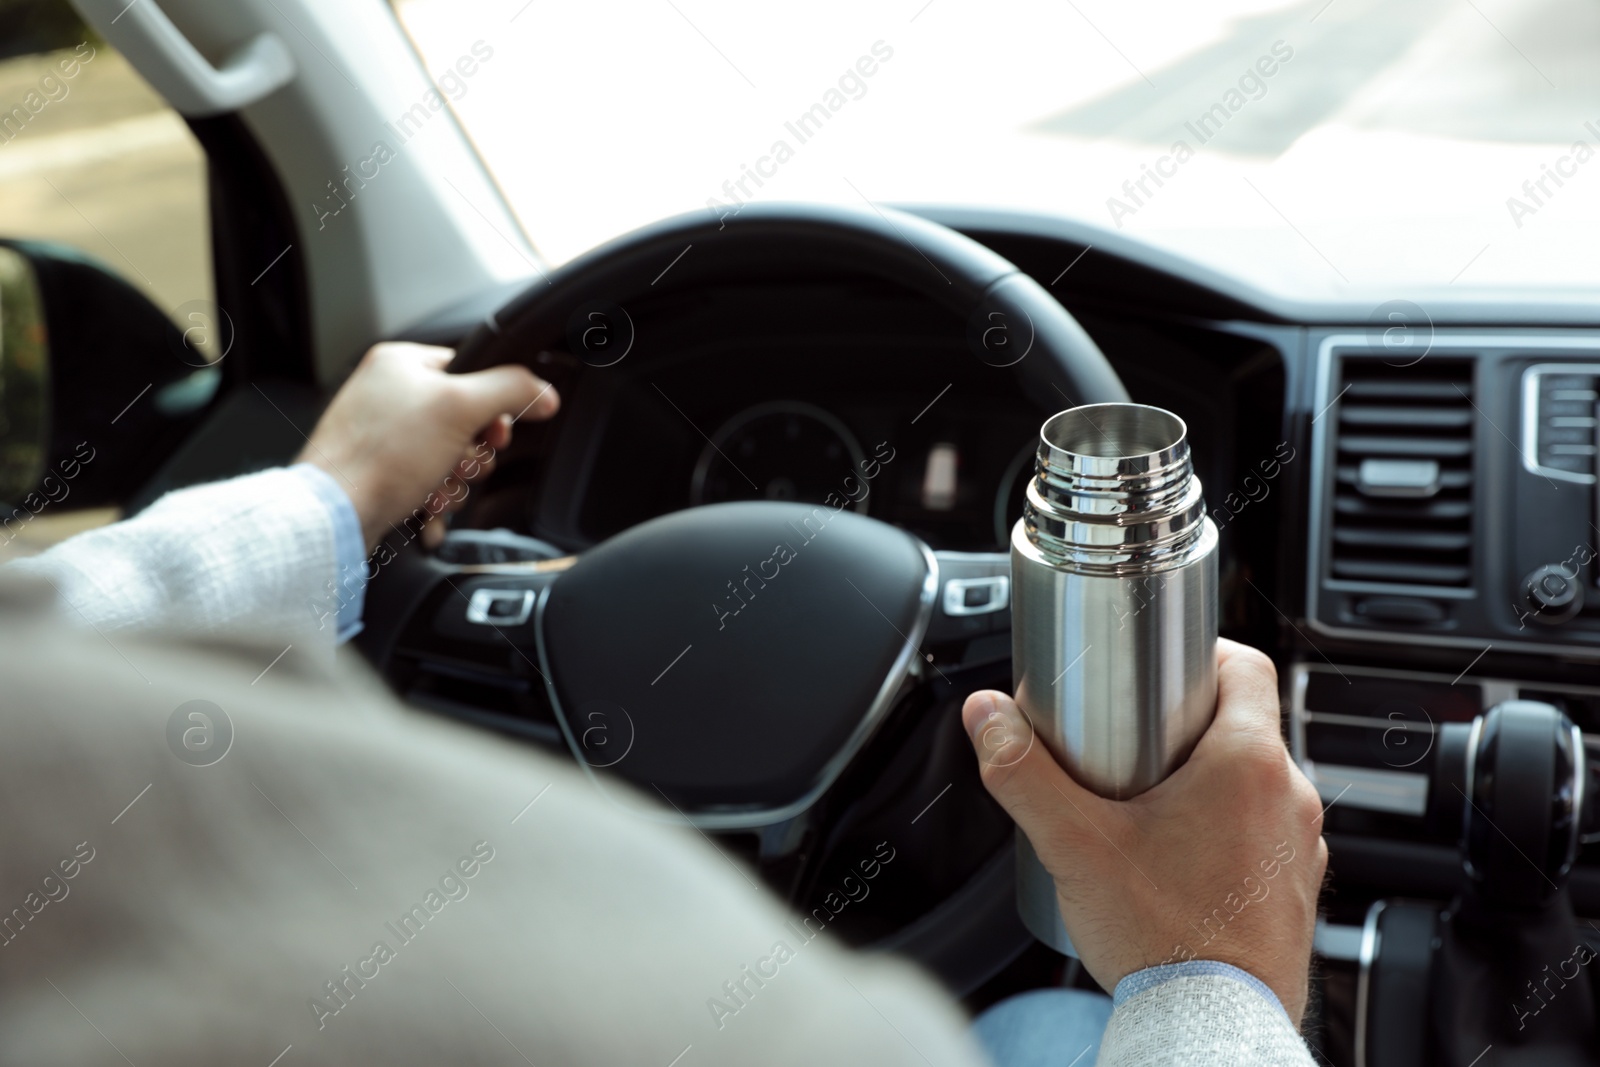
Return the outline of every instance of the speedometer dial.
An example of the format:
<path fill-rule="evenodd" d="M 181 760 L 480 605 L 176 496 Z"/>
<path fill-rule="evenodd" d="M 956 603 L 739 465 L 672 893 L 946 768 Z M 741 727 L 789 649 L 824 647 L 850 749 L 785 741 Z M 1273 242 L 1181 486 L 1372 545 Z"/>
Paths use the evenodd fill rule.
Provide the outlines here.
<path fill-rule="evenodd" d="M 701 453 L 693 475 L 691 498 L 696 505 L 736 500 L 762 499 L 820 503 L 854 497 L 863 481 L 858 473 L 866 459 L 859 443 L 842 421 L 818 406 L 796 401 L 782 401 L 758 405 L 744 410 L 717 429 Z M 866 514 L 868 501 L 864 495 L 853 505 L 856 511 Z"/>

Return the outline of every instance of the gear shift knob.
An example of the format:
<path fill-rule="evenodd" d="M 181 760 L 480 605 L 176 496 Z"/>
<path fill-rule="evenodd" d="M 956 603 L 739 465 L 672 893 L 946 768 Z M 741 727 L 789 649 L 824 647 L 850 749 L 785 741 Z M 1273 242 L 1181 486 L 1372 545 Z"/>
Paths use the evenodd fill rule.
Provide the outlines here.
<path fill-rule="evenodd" d="M 1367 1004 L 1368 1034 L 1375 1033 L 1373 1019 L 1407 1042 L 1392 1059 L 1369 1040 L 1365 1047 L 1368 1066 L 1475 1063 L 1490 1047 L 1502 1067 L 1588 1067 L 1600 1061 L 1596 988 L 1582 962 L 1600 955 L 1600 939 L 1576 920 L 1564 883 L 1596 817 L 1595 793 L 1580 731 L 1557 707 L 1543 702 L 1512 700 L 1496 705 L 1469 724 L 1445 723 L 1436 734 L 1427 817 L 1434 832 L 1459 836 L 1466 885 L 1441 914 L 1433 904 L 1396 901 L 1374 906 L 1371 928 L 1379 938 Z"/>
<path fill-rule="evenodd" d="M 1438 785 L 1459 793 L 1462 860 L 1472 890 L 1492 907 L 1520 911 L 1540 911 L 1556 898 L 1570 873 L 1584 829 L 1586 810 L 1594 805 L 1588 794 L 1588 767 L 1581 733 L 1566 715 L 1548 703 L 1514 700 L 1499 703 L 1467 727 L 1449 728 L 1441 740 Z M 1441 802 L 1449 806 L 1453 799 L 1445 794 Z"/>

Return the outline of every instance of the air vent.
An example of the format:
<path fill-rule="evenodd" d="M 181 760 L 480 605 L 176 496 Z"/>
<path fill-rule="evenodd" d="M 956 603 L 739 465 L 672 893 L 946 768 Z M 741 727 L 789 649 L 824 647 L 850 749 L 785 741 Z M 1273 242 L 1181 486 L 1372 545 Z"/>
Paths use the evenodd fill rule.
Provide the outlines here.
<path fill-rule="evenodd" d="M 1475 419 L 1472 360 L 1428 358 L 1406 367 L 1346 353 L 1340 360 L 1334 453 L 1335 475 L 1331 523 L 1331 576 L 1336 579 L 1387 584 L 1462 587 L 1471 583 L 1473 438 Z"/>

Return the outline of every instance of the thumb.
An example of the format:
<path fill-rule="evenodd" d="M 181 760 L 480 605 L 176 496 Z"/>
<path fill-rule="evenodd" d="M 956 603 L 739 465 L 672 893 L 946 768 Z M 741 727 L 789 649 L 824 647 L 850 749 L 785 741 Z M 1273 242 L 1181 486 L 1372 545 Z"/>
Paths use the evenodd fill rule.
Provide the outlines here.
<path fill-rule="evenodd" d="M 540 420 L 553 416 L 559 408 L 559 397 L 552 385 L 537 377 L 527 368 L 518 364 L 506 364 L 455 376 L 458 391 L 464 400 L 464 414 L 472 422 L 471 431 L 475 432 L 501 415 L 510 415 L 518 418 Z"/>
<path fill-rule="evenodd" d="M 1075 865 L 1071 860 L 1087 849 L 1099 849 L 1106 840 L 1098 827 L 1116 821 L 1106 801 L 1080 785 L 1064 771 L 1036 733 L 1026 714 L 1008 695 L 994 691 L 979 691 L 969 696 L 963 708 L 963 721 L 978 756 L 983 784 L 1027 836 L 1045 866 L 1058 878 Z"/>

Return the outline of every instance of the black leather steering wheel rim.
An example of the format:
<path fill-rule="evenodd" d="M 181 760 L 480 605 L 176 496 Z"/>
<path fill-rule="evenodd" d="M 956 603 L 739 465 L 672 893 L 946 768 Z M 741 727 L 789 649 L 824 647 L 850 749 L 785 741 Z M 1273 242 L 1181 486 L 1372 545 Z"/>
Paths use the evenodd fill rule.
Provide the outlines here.
<path fill-rule="evenodd" d="M 461 373 L 518 360 L 544 348 L 567 347 L 574 317 L 588 307 L 624 308 L 636 296 L 688 290 L 709 284 L 771 276 L 832 274 L 872 277 L 900 285 L 965 318 L 973 355 L 992 366 L 1013 368 L 1031 394 L 1049 396 L 1058 391 L 1071 405 L 1126 401 L 1129 395 L 1098 347 L 1067 310 L 1028 275 L 987 247 L 949 228 L 894 208 L 857 209 L 830 205 L 775 203 L 746 205 L 738 214 L 687 213 L 641 228 L 598 247 L 542 277 L 468 334 L 450 368 Z"/>

